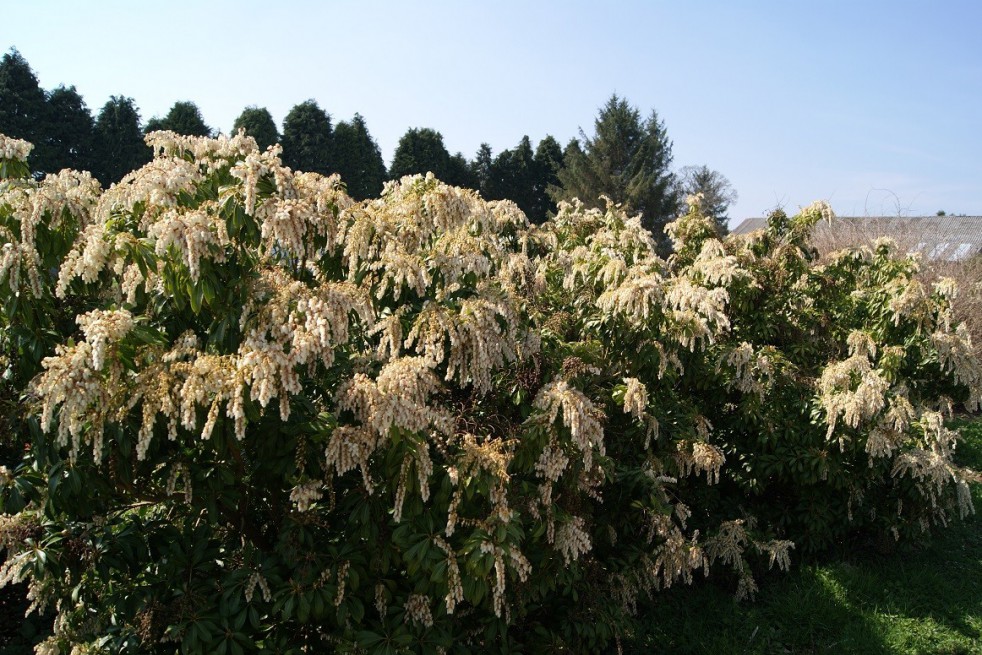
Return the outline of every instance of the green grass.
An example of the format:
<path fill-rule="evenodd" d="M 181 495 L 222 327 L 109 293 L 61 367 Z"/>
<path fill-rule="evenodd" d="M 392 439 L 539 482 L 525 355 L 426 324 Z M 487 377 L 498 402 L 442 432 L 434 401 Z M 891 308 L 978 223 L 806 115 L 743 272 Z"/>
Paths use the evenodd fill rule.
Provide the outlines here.
<path fill-rule="evenodd" d="M 900 653 L 943 655 L 982 654 L 982 485 L 975 485 L 972 491 L 977 514 L 942 531 L 924 545 L 900 545 L 889 556 L 857 551 L 834 563 L 804 565 L 785 575 L 770 575 L 758 581 L 760 588 L 756 602 L 734 602 L 731 589 L 705 583 L 690 587 L 675 588 L 657 595 L 644 620 L 647 629 L 631 643 L 625 643 L 625 653 L 736 653 L 783 654 L 854 653 L 873 654 Z M 982 471 L 982 419 L 962 423 L 965 441 L 959 445 L 958 460 Z"/>

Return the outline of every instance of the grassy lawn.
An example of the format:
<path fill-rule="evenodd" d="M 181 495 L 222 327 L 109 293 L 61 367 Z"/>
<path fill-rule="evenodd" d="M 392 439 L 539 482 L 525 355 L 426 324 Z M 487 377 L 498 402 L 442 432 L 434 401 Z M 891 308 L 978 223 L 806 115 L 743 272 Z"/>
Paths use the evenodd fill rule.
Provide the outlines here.
<path fill-rule="evenodd" d="M 856 653 L 977 654 L 982 655 L 982 485 L 975 485 L 972 493 L 978 514 L 939 533 L 928 543 L 917 546 L 901 544 L 889 556 L 863 551 L 844 556 L 833 564 L 810 564 L 793 569 L 790 575 L 775 575 L 759 580 L 760 590 L 755 603 L 735 603 L 731 589 L 718 587 L 708 582 L 692 587 L 674 588 L 656 597 L 647 630 L 633 644 L 625 644 L 625 653 Z M 959 445 L 959 461 L 982 471 L 982 418 L 964 424 L 965 441 Z"/>

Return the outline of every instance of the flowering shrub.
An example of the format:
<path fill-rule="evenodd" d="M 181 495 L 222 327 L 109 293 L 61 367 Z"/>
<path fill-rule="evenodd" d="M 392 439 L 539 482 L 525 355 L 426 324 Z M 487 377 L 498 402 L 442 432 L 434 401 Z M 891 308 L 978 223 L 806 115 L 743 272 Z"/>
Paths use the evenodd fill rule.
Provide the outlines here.
<path fill-rule="evenodd" d="M 275 148 L 260 153 L 251 138 L 198 139 L 158 131 L 147 137 L 156 159 L 103 193 L 86 173 L 65 172 L 36 183 L 26 178 L 25 148 L 0 136 L 6 178 L 0 187 L 2 335 L 7 401 L 22 399 L 10 421 L 30 445 L 21 463 L 0 475 L 0 544 L 7 549 L 0 583 L 26 580 L 34 606 L 55 612 L 54 634 L 37 653 L 202 653 L 594 651 L 627 633 L 641 597 L 719 568 L 732 573 L 740 596 L 753 594 L 752 560 L 787 568 L 792 547 L 819 548 L 851 528 L 904 531 L 972 510 L 966 484 L 978 475 L 951 462 L 958 436 L 945 429 L 940 414 L 957 401 L 978 407 L 982 373 L 965 333 L 950 322 L 948 285 L 926 290 L 911 282 L 917 262 L 892 258 L 888 243 L 815 266 L 804 245 L 809 228 L 828 208 L 815 206 L 792 219 L 776 214 L 766 232 L 721 242 L 696 205 L 671 228 L 677 252 L 665 262 L 638 218 L 567 204 L 546 224 L 532 227 L 515 206 L 416 175 L 388 185 L 379 199 L 355 204 L 338 179 L 285 169 Z"/>

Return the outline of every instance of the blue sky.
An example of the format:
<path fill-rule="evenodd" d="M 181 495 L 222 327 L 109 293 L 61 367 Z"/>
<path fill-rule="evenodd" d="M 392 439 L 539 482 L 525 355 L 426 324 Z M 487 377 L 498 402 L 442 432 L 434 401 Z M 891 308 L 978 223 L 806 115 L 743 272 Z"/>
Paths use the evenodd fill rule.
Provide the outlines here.
<path fill-rule="evenodd" d="M 0 49 L 18 48 L 35 70 L 43 88 L 74 84 L 94 112 L 113 94 L 134 97 L 144 119 L 165 113 L 175 100 L 194 100 L 211 126 L 227 131 L 245 105 L 267 106 L 278 123 L 294 104 L 313 97 L 337 122 L 361 112 L 388 162 L 401 135 L 410 127 L 433 127 L 441 132 L 449 149 L 471 158 L 484 141 L 496 152 L 515 146 L 525 133 L 535 142 L 550 133 L 564 144 L 582 128 L 589 134 L 598 109 L 614 91 L 646 113 L 656 109 L 674 143 L 675 167 L 704 163 L 726 175 L 741 196 L 730 216 L 756 216 L 780 204 L 790 211 L 817 199 L 828 199 L 840 215 L 953 212 L 982 215 L 982 49 L 982 2 L 834 2 L 535 2 L 281 1 L 151 2 L 36 0 L 4 3 Z"/>

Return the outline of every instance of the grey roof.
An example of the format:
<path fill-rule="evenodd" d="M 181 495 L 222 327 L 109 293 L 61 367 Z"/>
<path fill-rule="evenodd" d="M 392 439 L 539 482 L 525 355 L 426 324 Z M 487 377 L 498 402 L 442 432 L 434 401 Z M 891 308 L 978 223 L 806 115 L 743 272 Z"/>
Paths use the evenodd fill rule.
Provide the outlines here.
<path fill-rule="evenodd" d="M 844 246 L 864 240 L 870 240 L 879 236 L 888 236 L 895 239 L 901 247 L 911 252 L 921 252 L 927 259 L 955 261 L 966 259 L 982 253 L 982 216 L 931 216 L 909 217 L 837 217 L 830 223 L 823 221 L 816 225 L 812 238 L 836 241 Z M 766 228 L 767 218 L 747 218 L 730 232 L 739 235 Z"/>

